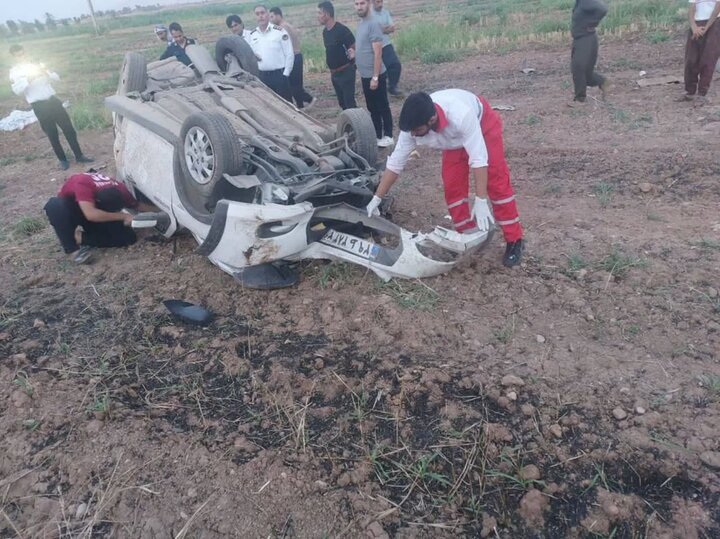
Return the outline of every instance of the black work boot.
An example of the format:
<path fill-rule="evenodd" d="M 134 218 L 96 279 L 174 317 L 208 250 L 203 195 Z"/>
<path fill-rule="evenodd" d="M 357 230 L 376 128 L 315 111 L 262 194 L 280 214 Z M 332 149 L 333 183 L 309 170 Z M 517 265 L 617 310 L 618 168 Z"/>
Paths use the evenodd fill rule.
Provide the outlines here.
<path fill-rule="evenodd" d="M 506 246 L 506 250 L 503 259 L 503 265 L 507 267 L 513 267 L 519 265 L 521 260 L 523 249 L 523 240 L 521 239 L 514 242 L 508 242 Z"/>
<path fill-rule="evenodd" d="M 94 161 L 95 160 L 91 157 L 85 156 L 86 155 L 81 155 L 76 158 L 76 162 L 79 163 L 90 163 Z"/>

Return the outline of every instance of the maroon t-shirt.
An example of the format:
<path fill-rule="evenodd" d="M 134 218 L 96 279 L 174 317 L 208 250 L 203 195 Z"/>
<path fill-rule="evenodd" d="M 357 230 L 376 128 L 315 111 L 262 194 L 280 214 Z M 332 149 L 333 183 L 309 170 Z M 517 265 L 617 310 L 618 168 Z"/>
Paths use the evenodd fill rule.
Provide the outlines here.
<path fill-rule="evenodd" d="M 60 189 L 58 196 L 64 198 L 71 198 L 78 202 L 90 202 L 95 203 L 97 193 L 105 189 L 112 188 L 117 188 L 120 192 L 122 196 L 124 207 L 133 208 L 137 206 L 138 202 L 123 184 L 112 178 L 96 173 L 84 173 L 72 175 L 68 178 Z"/>

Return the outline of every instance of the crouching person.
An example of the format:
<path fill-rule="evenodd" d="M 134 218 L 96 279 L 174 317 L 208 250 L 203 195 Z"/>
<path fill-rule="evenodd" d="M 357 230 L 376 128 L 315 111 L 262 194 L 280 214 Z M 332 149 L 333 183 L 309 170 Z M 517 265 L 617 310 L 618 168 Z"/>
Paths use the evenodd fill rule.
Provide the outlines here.
<path fill-rule="evenodd" d="M 90 260 L 93 247 L 123 247 L 135 243 L 136 236 L 130 225 L 134 216 L 121 210 L 125 208 L 145 209 L 140 206 L 147 206 L 138 202 L 123 184 L 110 177 L 95 173 L 85 173 L 70 176 L 63 185 L 56 197 L 52 197 L 46 204 L 44 208 L 50 223 L 53 227 L 64 250 L 75 263 L 82 264 Z"/>

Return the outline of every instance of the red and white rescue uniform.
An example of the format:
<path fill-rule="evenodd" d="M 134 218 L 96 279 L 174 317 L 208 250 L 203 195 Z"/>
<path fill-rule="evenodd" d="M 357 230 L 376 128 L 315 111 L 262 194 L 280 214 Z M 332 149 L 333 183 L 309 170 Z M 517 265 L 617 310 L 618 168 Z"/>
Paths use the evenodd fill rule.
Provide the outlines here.
<path fill-rule="evenodd" d="M 387 161 L 386 168 L 398 174 L 402 172 L 412 151 L 419 145 L 442 150 L 442 176 L 446 202 L 456 230 L 460 232 L 473 232 L 477 227 L 471 216 L 470 181 L 470 169 L 488 167 L 487 189 L 496 222 L 502 229 L 506 242 L 510 243 L 522 239 L 523 232 L 510 179 L 509 169 L 505 159 L 502 131 L 502 120 L 483 97 L 458 89 L 447 89 L 430 94 L 438 116 L 437 131 L 431 129 L 424 137 L 414 137 L 409 132 L 401 131 L 395 149 Z"/>

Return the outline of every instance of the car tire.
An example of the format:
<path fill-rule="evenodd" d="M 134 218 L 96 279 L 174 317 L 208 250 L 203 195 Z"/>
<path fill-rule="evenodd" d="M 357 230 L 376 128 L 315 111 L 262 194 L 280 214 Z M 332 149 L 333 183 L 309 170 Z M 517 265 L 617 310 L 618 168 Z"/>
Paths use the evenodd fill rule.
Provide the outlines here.
<path fill-rule="evenodd" d="M 123 64 L 120 73 L 117 91 L 117 95 L 125 95 L 132 92 L 141 92 L 145 90 L 147 85 L 147 63 L 145 58 L 142 54 L 131 52 L 127 52 L 125 56 Z"/>
<path fill-rule="evenodd" d="M 183 123 L 176 149 L 180 166 L 179 183 L 179 189 L 184 196 L 183 203 L 189 206 L 192 214 L 207 216 L 212 214 L 215 206 L 222 196 L 224 174 L 235 175 L 241 172 L 243 165 L 243 147 L 230 121 L 219 113 L 197 112 L 190 115 Z"/>
<path fill-rule="evenodd" d="M 258 61 L 251 47 L 241 36 L 235 35 L 221 36 L 216 43 L 215 52 L 215 56 L 216 62 L 223 73 L 227 70 L 227 63 L 224 56 L 229 53 L 234 55 L 237 59 L 242 69 L 254 76 L 259 76 Z"/>
<path fill-rule="evenodd" d="M 353 108 L 342 111 L 338 119 L 337 126 L 337 137 L 347 136 L 350 149 L 364 158 L 368 162 L 371 167 L 375 167 L 378 159 L 377 140 L 374 126 L 371 118 L 369 114 L 366 110 L 358 108 Z"/>

